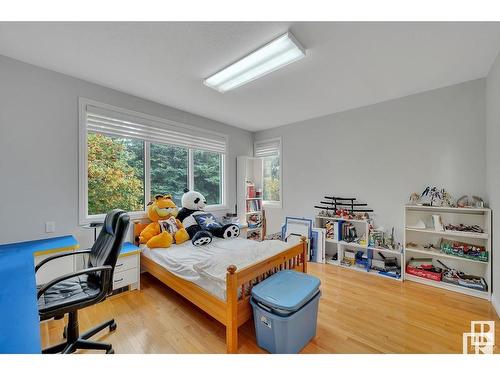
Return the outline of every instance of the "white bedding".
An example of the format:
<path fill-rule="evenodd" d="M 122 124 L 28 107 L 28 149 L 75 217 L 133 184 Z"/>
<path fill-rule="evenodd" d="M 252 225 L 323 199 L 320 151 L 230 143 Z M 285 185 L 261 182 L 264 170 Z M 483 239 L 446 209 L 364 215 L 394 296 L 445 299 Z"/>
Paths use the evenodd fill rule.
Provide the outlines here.
<path fill-rule="evenodd" d="M 225 239 L 214 238 L 211 244 L 199 247 L 194 246 L 190 241 L 180 245 L 172 245 L 169 249 L 162 248 L 150 249 L 142 244 L 142 250 L 144 255 L 177 276 L 194 283 L 221 300 L 226 300 L 226 271 L 228 266 L 234 264 L 238 269 L 255 263 L 278 253 L 290 246 L 282 241 L 268 241 L 258 242 L 241 238 Z"/>

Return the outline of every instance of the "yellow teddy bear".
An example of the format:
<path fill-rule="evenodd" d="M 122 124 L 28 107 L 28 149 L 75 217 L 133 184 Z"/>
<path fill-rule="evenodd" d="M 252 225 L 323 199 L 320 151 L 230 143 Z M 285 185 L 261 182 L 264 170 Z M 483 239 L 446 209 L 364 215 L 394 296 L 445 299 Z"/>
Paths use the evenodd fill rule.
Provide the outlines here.
<path fill-rule="evenodd" d="M 189 236 L 182 224 L 176 217 L 178 213 L 178 208 L 172 199 L 171 195 L 156 195 L 154 201 L 148 203 L 147 208 L 147 213 L 148 217 L 152 222 L 142 230 L 139 236 L 139 243 L 145 244 L 150 248 L 166 248 L 170 247 L 172 243 L 180 244 L 190 239 Z"/>

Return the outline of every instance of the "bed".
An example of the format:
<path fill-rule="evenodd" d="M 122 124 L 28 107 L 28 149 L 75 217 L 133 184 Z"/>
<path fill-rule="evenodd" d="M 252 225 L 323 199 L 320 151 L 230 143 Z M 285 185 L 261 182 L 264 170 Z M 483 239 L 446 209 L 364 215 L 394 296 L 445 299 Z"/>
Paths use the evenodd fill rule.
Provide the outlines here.
<path fill-rule="evenodd" d="M 255 285 L 274 273 L 284 269 L 291 269 L 302 272 L 307 272 L 307 239 L 303 236 L 298 244 L 286 244 L 260 245 L 253 240 L 240 239 L 222 240 L 216 239 L 207 249 L 193 248 L 190 242 L 180 245 L 175 245 L 168 249 L 153 249 L 143 248 L 141 255 L 141 265 L 144 270 L 181 295 L 226 326 L 226 347 L 228 353 L 238 353 L 238 328 L 252 317 L 252 310 L 249 302 L 251 289 Z M 235 258 L 242 266 L 238 267 L 234 264 L 224 265 L 227 260 L 227 250 L 234 245 L 235 254 L 240 253 L 252 246 L 256 248 L 254 259 L 241 259 Z M 134 235 L 141 231 L 144 225 L 139 223 L 134 223 Z M 223 281 L 220 270 L 221 264 L 225 267 Z M 213 259 L 220 259 L 219 264 Z"/>

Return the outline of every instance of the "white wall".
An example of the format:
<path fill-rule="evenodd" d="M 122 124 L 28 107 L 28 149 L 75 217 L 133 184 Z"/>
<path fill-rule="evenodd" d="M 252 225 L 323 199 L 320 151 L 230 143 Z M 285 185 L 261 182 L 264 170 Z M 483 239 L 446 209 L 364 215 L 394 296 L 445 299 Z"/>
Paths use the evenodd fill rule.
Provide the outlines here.
<path fill-rule="evenodd" d="M 236 155 L 250 155 L 253 151 L 253 136 L 249 132 L 211 120 L 77 79 L 0 56 L 0 243 L 6 243 L 74 233 L 83 246 L 88 246 L 91 237 L 90 233 L 78 227 L 78 97 L 81 96 L 128 109 L 166 118 L 220 132 L 229 135 L 228 164 L 228 211 L 234 211 L 235 199 Z M 45 221 L 56 221 L 56 232 L 49 235 L 45 233 Z"/>
<path fill-rule="evenodd" d="M 481 79 L 352 110 L 256 133 L 256 140 L 279 136 L 283 137 L 283 209 L 267 209 L 268 233 L 278 231 L 283 218 L 288 215 L 312 217 L 316 211 L 313 207 L 325 195 L 353 196 L 367 202 L 375 212 L 374 217 L 377 225 L 383 225 L 388 231 L 394 225 L 398 241 L 402 242 L 403 208 L 411 192 L 422 192 L 427 185 L 444 187 L 456 197 L 466 193 L 485 197 L 485 80 Z"/>
<path fill-rule="evenodd" d="M 492 257 L 493 265 L 493 295 L 492 302 L 500 316 L 500 246 L 495 238 L 500 235 L 500 213 L 496 211 L 500 209 L 500 170 L 499 166 L 500 156 L 500 56 L 497 57 L 487 77 L 486 84 L 486 111 L 487 159 L 487 189 L 490 205 L 493 211 L 493 244 L 496 255 Z"/>

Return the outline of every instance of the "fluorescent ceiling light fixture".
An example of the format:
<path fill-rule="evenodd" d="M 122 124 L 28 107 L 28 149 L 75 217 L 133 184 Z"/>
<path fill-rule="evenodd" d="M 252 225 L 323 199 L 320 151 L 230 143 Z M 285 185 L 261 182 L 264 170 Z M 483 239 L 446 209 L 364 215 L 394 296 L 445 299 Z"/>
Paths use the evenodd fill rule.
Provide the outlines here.
<path fill-rule="evenodd" d="M 288 32 L 277 38 L 243 58 L 225 68 L 204 80 L 204 84 L 222 93 L 231 90 L 263 76 L 282 67 L 305 57 L 305 51 L 290 32 Z"/>

